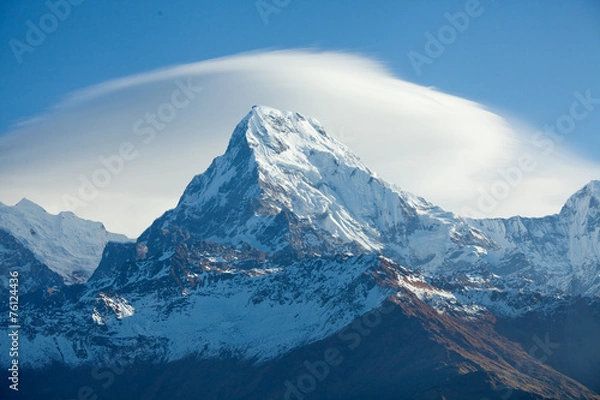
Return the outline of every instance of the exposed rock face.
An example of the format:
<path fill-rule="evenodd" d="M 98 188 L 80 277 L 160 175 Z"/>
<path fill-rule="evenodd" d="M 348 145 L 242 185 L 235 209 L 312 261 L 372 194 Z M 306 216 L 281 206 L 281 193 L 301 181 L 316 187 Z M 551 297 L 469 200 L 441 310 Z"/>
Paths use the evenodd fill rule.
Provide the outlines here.
<path fill-rule="evenodd" d="M 157 219 L 135 242 L 104 241 L 102 254 L 78 285 L 74 268 L 52 267 L 41 240 L 38 248 L 14 233 L 0 232 L 0 260 L 11 268 L 23 268 L 25 287 L 23 324 L 29 327 L 22 337 L 22 363 L 29 371 L 52 365 L 44 374 L 52 379 L 69 374 L 81 374 L 99 363 L 126 355 L 131 374 L 139 379 L 132 386 L 117 383 L 118 393 L 164 397 L 167 386 L 153 385 L 144 376 L 177 381 L 177 395 L 192 397 L 197 384 L 202 381 L 207 398 L 284 398 L 295 376 L 303 373 L 304 364 L 335 346 L 347 362 L 331 367 L 330 379 L 309 392 L 315 398 L 495 398 L 510 390 L 515 398 L 596 398 L 590 390 L 542 363 L 524 349 L 529 334 L 541 335 L 523 323 L 510 330 L 510 321 L 536 320 L 552 326 L 555 316 L 580 300 L 597 305 L 600 237 L 598 182 L 592 182 L 569 200 L 560 214 L 543 218 L 466 220 L 384 182 L 312 118 L 256 105 L 235 129 L 225 154 L 215 159 L 207 170 L 190 181 L 177 206 Z M 574 367 L 560 370 L 593 386 L 598 383 Z M 584 336 L 591 341 L 597 327 L 590 322 Z M 73 232 L 64 230 L 65 250 Z M 387 313 L 377 311 L 387 303 Z"/>

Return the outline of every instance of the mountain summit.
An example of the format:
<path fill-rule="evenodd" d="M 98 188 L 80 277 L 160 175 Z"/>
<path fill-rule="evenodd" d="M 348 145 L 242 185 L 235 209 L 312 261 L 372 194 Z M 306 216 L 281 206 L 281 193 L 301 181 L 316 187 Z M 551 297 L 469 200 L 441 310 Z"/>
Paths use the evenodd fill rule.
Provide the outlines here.
<path fill-rule="evenodd" d="M 56 215 L 50 214 L 37 204 L 23 197 L 15 206 L 6 206 L 0 202 L 0 231 L 4 231 L 4 235 L 9 235 L 23 247 L 32 253 L 38 262 L 45 264 L 51 271 L 61 276 L 65 284 L 71 284 L 85 282 L 92 274 L 100 261 L 104 247 L 109 241 L 120 242 L 130 241 L 126 236 L 108 232 L 102 223 L 80 219 L 71 212 L 63 212 Z M 6 260 L 1 267 L 6 267 L 10 264 Z"/>
<path fill-rule="evenodd" d="M 464 260 L 474 261 L 487 240 L 473 230 L 461 219 L 415 196 L 395 188 L 376 176 L 348 148 L 326 133 L 321 124 L 315 119 L 291 112 L 284 112 L 261 106 L 254 106 L 250 112 L 236 127 L 224 155 L 216 158 L 205 172 L 193 178 L 183 194 L 177 207 L 164 215 L 153 224 L 153 230 L 178 225 L 204 239 L 235 246 L 246 244 L 261 251 L 302 255 L 377 252 L 409 261 L 440 267 L 442 260 L 438 251 L 455 252 L 455 261 Z M 434 246 L 423 244 L 418 232 L 437 232 Z M 143 234 L 141 240 L 149 240 L 152 229 Z"/>
<path fill-rule="evenodd" d="M 560 214 L 565 216 L 569 215 L 578 219 L 581 224 L 585 224 L 588 229 L 594 229 L 593 226 L 597 226 L 600 221 L 600 181 L 594 180 L 589 183 L 580 190 L 570 197 L 561 211 Z"/>
<path fill-rule="evenodd" d="M 257 105 L 236 127 L 224 154 L 190 182 L 176 207 L 164 213 L 134 242 L 108 242 L 91 277 L 81 285 L 64 286 L 51 291 L 57 275 L 44 276 L 47 286 L 37 285 L 21 298 L 27 335 L 21 336 L 20 367 L 35 370 L 50 365 L 61 365 L 49 375 L 42 369 L 37 378 L 66 396 L 65 376 L 98 377 L 97 364 L 125 356 L 136 388 L 123 379 L 104 394 L 111 398 L 132 398 L 147 391 L 148 397 L 215 398 L 304 398 L 307 378 L 316 398 L 497 398 L 499 388 L 509 388 L 516 398 L 598 398 L 594 393 L 556 370 L 600 387 L 597 377 L 588 374 L 600 357 L 586 355 L 600 350 L 596 343 L 599 279 L 597 213 L 597 184 L 593 182 L 571 198 L 560 214 L 536 219 L 526 218 L 466 220 L 391 185 L 376 176 L 349 149 L 327 134 L 316 119 Z M 555 370 L 540 364 L 527 349 L 546 335 L 530 327 L 549 326 L 564 340 L 564 347 L 550 349 L 560 357 Z M 49 221 L 43 225 L 59 228 L 68 215 L 49 216 L 24 201 L 18 208 Z M 17 218 L 12 207 L 8 213 L 17 233 L 27 231 L 33 218 L 28 214 Z M 0 246 L 0 258 L 8 246 L 24 253 L 19 262 L 34 259 L 9 234 Z M 79 231 L 63 230 L 57 236 L 68 243 L 79 235 Z M 587 356 L 573 364 L 560 362 L 571 354 Z M 556 323 L 557 315 L 566 316 L 564 325 Z M 75 380 L 75 389 L 88 383 Z M 325 382 L 325 367 L 332 378 Z"/>
<path fill-rule="evenodd" d="M 592 227 L 597 225 L 598 182 L 591 182 L 568 201 L 560 215 L 543 218 L 522 218 L 474 220 L 467 221 L 424 200 L 387 183 L 366 167 L 352 151 L 329 135 L 316 119 L 293 112 L 286 112 L 263 106 L 254 106 L 235 128 L 225 154 L 216 158 L 205 172 L 194 177 L 184 192 L 176 208 L 165 213 L 139 239 L 149 243 L 162 229 L 178 227 L 200 239 L 236 247 L 245 246 L 274 255 L 298 257 L 321 255 L 377 253 L 393 259 L 410 268 L 424 272 L 453 276 L 475 272 L 501 276 L 515 287 L 535 286 L 535 290 L 593 293 L 600 285 L 597 273 L 600 256 L 596 249 L 597 238 Z M 556 251 L 547 253 L 550 245 Z M 582 217 L 587 221 L 584 229 Z"/>
<path fill-rule="evenodd" d="M 271 108 L 255 106 L 235 129 L 225 154 L 214 161 L 205 173 L 195 177 L 185 191 L 177 208 L 166 216 L 165 224 L 186 220 L 192 221 L 201 236 L 232 244 L 247 243 L 261 250 L 274 251 L 292 247 L 307 251 L 314 246 L 316 251 L 325 251 L 333 245 L 361 246 L 366 250 L 378 250 L 380 246 L 365 229 L 364 221 L 357 221 L 348 209 L 357 206 L 357 199 L 349 198 L 355 194 L 346 192 L 349 178 L 368 180 L 372 175 L 353 154 L 341 144 L 326 134 L 318 122 L 296 113 L 279 111 Z M 296 233 L 303 233 L 304 238 L 296 237 Z M 314 236 L 311 241 L 306 235 Z"/>

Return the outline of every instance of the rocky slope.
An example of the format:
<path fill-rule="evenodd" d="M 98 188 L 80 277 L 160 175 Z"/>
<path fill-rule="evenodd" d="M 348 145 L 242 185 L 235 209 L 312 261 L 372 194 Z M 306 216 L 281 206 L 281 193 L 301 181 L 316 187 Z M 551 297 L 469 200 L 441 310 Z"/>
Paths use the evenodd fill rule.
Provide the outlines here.
<path fill-rule="evenodd" d="M 107 239 L 98 266 L 83 269 L 94 273 L 82 284 L 60 285 L 57 275 L 70 284 L 77 280 L 73 264 L 51 259 L 44 247 L 55 248 L 58 238 L 63 250 L 76 240 L 78 230 L 56 230 L 67 216 L 61 214 L 30 229 L 31 221 L 11 231 L 11 246 L 21 246 L 33 261 L 43 260 L 51 270 L 23 296 L 22 365 L 29 370 L 42 370 L 48 376 L 76 374 L 126 354 L 131 374 L 154 374 L 158 365 L 170 374 L 182 367 L 224 369 L 253 389 L 252 394 L 240 384 L 224 389 L 225 382 L 208 373 L 206 392 L 215 398 L 262 398 L 286 396 L 285 376 L 302 371 L 304 358 L 323 352 L 359 321 L 368 321 L 385 301 L 393 307 L 389 315 L 379 315 L 377 340 L 351 354 L 337 377 L 314 398 L 360 398 L 370 392 L 389 399 L 393 393 L 422 398 L 500 398 L 499 390 L 510 390 L 516 398 L 596 398 L 589 389 L 545 365 L 524 350 L 527 329 L 498 332 L 496 321 L 526 320 L 534 315 L 551 326 L 555 316 L 577 297 L 596 305 L 598 265 L 598 186 L 595 181 L 572 197 L 559 215 L 536 219 L 466 220 L 386 183 L 369 170 L 351 151 L 331 137 L 316 120 L 295 113 L 255 106 L 235 129 L 225 154 L 215 159 L 206 171 L 192 179 L 176 207 L 157 219 L 135 242 L 108 242 L 108 235 L 93 236 Z M 151 399 L 173 386 L 159 384 L 153 389 L 143 388 Z M 572 368 L 562 370 L 592 386 L 597 383 Z M 44 232 L 39 246 L 25 234 L 27 229 Z M 180 394 L 193 389 L 195 380 L 184 376 Z M 583 338 L 593 340 L 597 328 L 590 324 Z M 354 331 L 353 340 L 371 335 Z M 350 376 L 357 383 L 355 387 L 342 378 Z"/>
<path fill-rule="evenodd" d="M 69 284 L 85 282 L 89 278 L 100 262 L 103 249 L 108 241 L 123 242 L 130 240 L 123 235 L 107 232 L 102 223 L 80 219 L 70 212 L 63 212 L 57 215 L 49 214 L 40 206 L 26 199 L 23 199 L 14 206 L 6 206 L 0 202 L 0 230 L 13 238 L 34 255 L 37 260 L 62 277 L 64 283 Z M 9 268 L 7 264 L 3 263 L 3 268 Z M 4 241 L 0 241 L 0 246 L 4 245 Z"/>
<path fill-rule="evenodd" d="M 471 220 L 471 224 L 485 233 L 498 246 L 489 252 L 489 258 L 494 267 L 492 272 L 503 276 L 505 280 L 519 280 L 528 282 L 538 290 L 548 292 L 554 290 L 572 294 L 600 294 L 600 181 L 593 181 L 569 198 L 559 214 L 538 218 L 530 218 L 516 217 L 505 219 Z"/>

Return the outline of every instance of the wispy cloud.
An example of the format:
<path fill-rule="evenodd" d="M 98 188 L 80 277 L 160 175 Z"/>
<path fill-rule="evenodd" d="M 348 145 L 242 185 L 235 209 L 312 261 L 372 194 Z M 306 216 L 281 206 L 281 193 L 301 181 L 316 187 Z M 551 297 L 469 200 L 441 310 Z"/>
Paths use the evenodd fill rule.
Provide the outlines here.
<path fill-rule="evenodd" d="M 192 176 L 203 171 L 214 157 L 223 152 L 233 128 L 255 103 L 315 116 L 333 134 L 343 132 L 349 146 L 380 176 L 455 212 L 474 206 L 481 190 L 498 178 L 498 170 L 513 165 L 523 153 L 536 154 L 536 169 L 524 175 L 519 186 L 495 207 L 493 215 L 539 215 L 556 212 L 570 194 L 591 179 L 599 179 L 599 166 L 559 147 L 551 154 L 543 154 L 531 144 L 532 129 L 513 123 L 477 103 L 405 81 L 394 76 L 380 63 L 358 55 L 304 50 L 250 53 L 173 67 L 107 82 L 73 93 L 38 120 L 19 125 L 0 138 L 0 202 L 14 203 L 25 196 L 54 212 L 65 209 L 64 193 L 78 193 L 81 175 L 89 177 L 101 165 L 99 158 L 117 154 L 122 143 L 133 143 L 139 152 L 95 199 L 75 211 L 82 217 L 103 221 L 109 229 L 136 236 L 167 208 L 173 207 Z M 190 79 L 203 91 L 156 135 L 152 143 L 144 143 L 134 128 L 136 121 L 157 110 L 172 95 L 176 81 Z"/>

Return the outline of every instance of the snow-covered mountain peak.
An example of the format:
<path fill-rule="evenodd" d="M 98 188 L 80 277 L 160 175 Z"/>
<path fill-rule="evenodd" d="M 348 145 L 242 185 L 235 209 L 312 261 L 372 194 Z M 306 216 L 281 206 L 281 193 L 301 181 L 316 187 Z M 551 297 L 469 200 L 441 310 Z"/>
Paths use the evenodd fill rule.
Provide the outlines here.
<path fill-rule="evenodd" d="M 565 204 L 559 215 L 569 218 L 574 218 L 581 223 L 585 221 L 597 223 L 600 216 L 600 181 L 594 180 L 589 183 L 570 197 Z M 588 220 L 592 217 L 592 221 Z"/>
<path fill-rule="evenodd" d="M 292 123 L 292 124 L 305 121 L 309 123 L 314 129 L 319 136 L 328 136 L 323 127 L 317 120 L 311 117 L 308 117 L 296 112 L 279 110 L 271 107 L 260 105 L 254 105 L 246 117 L 258 125 L 263 126 L 276 126 L 288 122 Z M 312 134 L 316 132 L 309 131 L 304 133 Z M 299 132 L 299 129 L 294 131 Z M 274 133 L 272 131 L 268 133 Z"/>
<path fill-rule="evenodd" d="M 18 209 L 28 210 L 39 213 L 44 213 L 46 212 L 44 208 L 43 208 L 39 205 L 26 198 L 23 198 L 14 206 L 20 208 Z"/>
<path fill-rule="evenodd" d="M 327 153 L 333 159 L 343 160 L 346 164 L 366 170 L 368 170 L 348 148 L 326 133 L 324 128 L 316 119 L 289 111 L 282 111 L 264 106 L 254 106 L 248 114 L 238 125 L 231 139 L 227 153 L 236 153 L 236 146 L 242 146 L 247 147 L 251 150 L 253 158 L 260 166 L 266 168 L 275 164 L 281 167 L 306 167 L 310 164 L 318 168 L 322 165 L 314 165 L 319 161 L 315 155 Z"/>
<path fill-rule="evenodd" d="M 477 259 L 487 241 L 471 231 L 465 222 L 417 197 L 392 186 L 375 175 L 345 146 L 329 135 L 315 119 L 292 112 L 284 112 L 256 105 L 236 127 L 224 155 L 217 157 L 205 172 L 195 177 L 186 189 L 177 207 L 155 222 L 154 229 L 142 235 L 141 240 L 149 240 L 153 230 L 159 237 L 159 231 L 174 225 L 196 234 L 202 239 L 235 246 L 247 244 L 262 251 L 275 253 L 291 250 L 295 254 L 330 254 L 372 252 L 399 254 L 419 265 L 431 262 L 439 266 L 444 262 L 440 254 L 454 248 L 460 243 L 463 247 L 455 253 L 454 262 L 459 262 L 464 257 Z M 437 246 L 421 243 L 427 232 L 436 231 Z"/>
<path fill-rule="evenodd" d="M 498 357 L 488 351 L 500 341 L 479 342 L 479 330 L 492 320 L 485 307 L 500 316 L 522 316 L 531 309 L 550 313 L 563 295 L 600 293 L 600 226 L 588 212 L 597 209 L 598 182 L 593 182 L 570 199 L 565 214 L 539 218 L 464 220 L 373 175 L 349 149 L 328 135 L 315 119 L 256 105 L 235 128 L 226 152 L 189 183 L 177 206 L 156 220 L 135 243 L 115 243 L 100 223 L 81 220 L 70 212 L 52 215 L 25 199 L 14 207 L 0 206 L 0 269 L 18 268 L 32 278 L 23 288 L 35 292 L 23 324 L 30 327 L 23 346 L 27 365 L 44 366 L 52 362 L 92 365 L 130 351 L 135 360 L 190 360 L 192 356 L 212 361 L 220 358 L 264 361 L 284 358 L 286 353 L 319 342 L 329 346 L 328 338 L 335 333 L 358 336 L 355 322 L 368 327 L 378 338 L 399 337 L 385 332 L 411 332 L 430 337 L 439 349 L 446 371 L 448 355 L 476 342 L 496 365 Z M 400 309 L 383 320 L 379 335 L 366 317 L 383 317 L 371 311 L 386 300 Z M 81 282 L 94 271 L 86 284 L 67 288 L 55 282 Z M 37 257 L 46 265 L 34 265 Z M 376 350 L 379 340 L 370 340 Z M 475 322 L 467 331 L 459 329 Z M 473 353 L 473 361 L 484 357 Z"/>
<path fill-rule="evenodd" d="M 262 106 L 255 106 L 236 127 L 224 155 L 216 158 L 206 172 L 195 177 L 185 191 L 177 208 L 167 214 L 165 223 L 192 221 L 194 226 L 186 224 L 188 228 L 220 242 L 240 244 L 244 242 L 263 250 L 274 251 L 286 248 L 291 240 L 305 249 L 315 247 L 315 251 L 320 252 L 334 243 L 343 246 L 350 243 L 350 248 L 358 244 L 363 249 L 375 250 L 381 247 L 373 238 L 379 236 L 371 215 L 372 195 L 398 202 L 399 196 L 384 182 L 379 180 L 349 149 L 327 134 L 315 119 L 291 112 L 285 112 Z M 403 207 L 395 207 L 400 221 Z M 219 222 L 217 215 L 223 215 L 223 220 Z M 266 235 L 278 243 L 270 242 Z M 296 235 L 305 237 L 300 240 Z"/>
<path fill-rule="evenodd" d="M 499 275 L 503 274 L 516 283 L 525 282 L 524 277 L 535 285 L 536 290 L 549 292 L 556 289 L 570 294 L 591 293 L 599 293 L 600 283 L 600 181 L 592 181 L 569 198 L 558 214 L 537 218 L 514 217 L 507 219 L 498 218 L 481 220 L 470 220 L 471 224 L 482 231 L 498 245 L 498 249 L 492 252 L 491 264 L 496 265 L 494 272 Z"/>
<path fill-rule="evenodd" d="M 83 282 L 89 278 L 101 259 L 104 247 L 108 241 L 125 242 L 129 240 L 126 236 L 107 232 L 102 223 L 82 219 L 69 212 L 52 215 L 45 211 L 42 207 L 27 199 L 23 199 L 14 206 L 7 206 L 0 203 L 0 229 L 12 236 L 26 248 L 32 252 L 37 259 L 62 277 L 67 284 Z"/>

